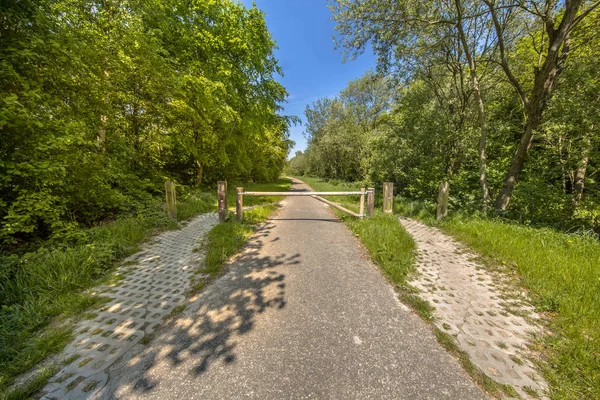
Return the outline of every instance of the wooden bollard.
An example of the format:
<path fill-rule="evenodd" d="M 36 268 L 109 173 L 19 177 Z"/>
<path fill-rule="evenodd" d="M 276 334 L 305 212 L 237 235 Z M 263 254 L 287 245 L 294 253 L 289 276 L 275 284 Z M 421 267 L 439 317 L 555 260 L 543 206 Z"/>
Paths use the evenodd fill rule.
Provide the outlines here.
<path fill-rule="evenodd" d="M 365 188 L 361 188 L 361 193 L 362 193 L 360 197 L 360 210 L 359 208 L 360 219 L 362 219 L 364 218 L 364 214 L 365 196 Z"/>
<path fill-rule="evenodd" d="M 375 188 L 368 188 L 367 203 L 367 216 L 369 217 L 373 217 L 374 213 L 375 192 Z"/>
<path fill-rule="evenodd" d="M 448 211 L 449 183 L 446 181 L 440 183 L 437 208 L 436 219 L 440 220 L 448 215 Z"/>
<path fill-rule="evenodd" d="M 236 220 L 240 223 L 243 219 L 243 188 L 241 187 L 237 187 L 236 190 Z"/>
<path fill-rule="evenodd" d="M 384 213 L 393 213 L 393 183 L 391 182 L 385 182 L 383 185 L 383 209 Z"/>
<path fill-rule="evenodd" d="M 224 222 L 226 218 L 227 214 L 227 185 L 226 181 L 218 181 L 218 206 L 219 222 Z"/>
<path fill-rule="evenodd" d="M 176 197 L 175 185 L 173 181 L 165 181 L 166 199 L 166 211 L 169 218 L 177 220 Z"/>

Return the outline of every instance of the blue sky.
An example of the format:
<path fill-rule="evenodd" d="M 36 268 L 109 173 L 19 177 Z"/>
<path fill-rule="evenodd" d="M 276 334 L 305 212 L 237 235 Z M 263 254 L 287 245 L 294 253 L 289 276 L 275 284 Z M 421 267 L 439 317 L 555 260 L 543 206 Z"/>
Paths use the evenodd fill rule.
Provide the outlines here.
<path fill-rule="evenodd" d="M 342 52 L 334 48 L 333 38 L 335 23 L 330 20 L 331 15 L 326 0 L 255 0 L 257 7 L 264 12 L 268 29 L 279 47 L 276 54 L 285 76 L 279 79 L 289 93 L 288 103 L 284 104 L 284 114 L 298 116 L 304 121 L 304 107 L 320 97 L 335 95 L 346 86 L 349 81 L 360 77 L 369 69 L 375 69 L 375 58 L 371 52 L 367 52 L 355 60 L 342 63 Z M 305 150 L 306 142 L 302 134 L 304 126 L 291 127 L 291 138 L 297 144 L 290 154 L 292 157 L 296 150 Z M 252 4 L 252 0 L 240 0 L 249 8 Z"/>

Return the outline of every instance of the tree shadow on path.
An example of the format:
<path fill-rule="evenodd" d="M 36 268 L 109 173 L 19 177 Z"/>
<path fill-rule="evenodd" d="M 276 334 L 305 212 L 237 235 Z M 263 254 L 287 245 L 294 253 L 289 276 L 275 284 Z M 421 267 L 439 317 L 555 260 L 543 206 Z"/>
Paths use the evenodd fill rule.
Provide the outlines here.
<path fill-rule="evenodd" d="M 116 390 L 120 388 L 139 394 L 152 392 L 155 387 L 160 384 L 161 378 L 169 373 L 185 374 L 191 378 L 197 378 L 203 375 L 211 365 L 220 361 L 226 364 L 234 362 L 236 358 L 235 348 L 237 338 L 249 332 L 254 328 L 257 316 L 269 309 L 281 309 L 286 306 L 285 293 L 285 275 L 277 270 L 280 266 L 300 264 L 300 254 L 288 255 L 265 256 L 260 253 L 266 243 L 270 243 L 279 239 L 270 235 L 274 225 L 268 222 L 259 229 L 246 245 L 239 256 L 228 266 L 228 272 L 207 288 L 192 304 L 186 311 L 160 332 L 149 348 L 142 356 L 131 361 L 124 371 L 117 372 L 121 379 Z M 122 392 L 123 398 L 128 396 Z"/>

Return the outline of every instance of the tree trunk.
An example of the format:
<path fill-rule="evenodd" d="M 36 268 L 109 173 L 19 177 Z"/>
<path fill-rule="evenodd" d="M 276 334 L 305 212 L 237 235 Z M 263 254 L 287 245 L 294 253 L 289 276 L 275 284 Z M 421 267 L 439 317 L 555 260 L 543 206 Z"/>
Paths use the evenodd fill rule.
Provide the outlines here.
<path fill-rule="evenodd" d="M 567 189 L 566 180 L 567 178 L 566 174 L 567 174 L 565 167 L 566 161 L 563 156 L 563 141 L 564 139 L 562 135 L 559 135 L 558 142 L 558 146 L 559 160 L 561 165 L 562 183 L 562 188 L 563 194 L 567 195 Z"/>
<path fill-rule="evenodd" d="M 548 99 L 554 90 L 557 78 L 562 71 L 570 49 L 570 32 L 579 20 L 577 16 L 581 5 L 581 0 L 574 0 L 566 2 L 560 23 L 556 26 L 552 7 L 547 9 L 547 15 L 544 16 L 548 41 L 544 62 L 534 70 L 534 82 L 530 97 L 526 92 L 525 89 L 513 73 L 509 65 L 509 60 L 504 41 L 504 28 L 497 14 L 496 2 L 489 0 L 484 0 L 489 9 L 497 36 L 498 46 L 500 57 L 500 64 L 508 79 L 519 95 L 523 103 L 526 114 L 524 131 L 510 166 L 505 183 L 496 200 L 496 207 L 498 211 L 505 213 L 524 164 L 526 154 L 533 140 L 534 132 L 539 125 Z"/>
<path fill-rule="evenodd" d="M 464 52 L 468 62 L 473 90 L 474 95 L 477 105 L 479 125 L 480 125 L 480 136 L 478 146 L 480 173 L 479 179 L 482 191 L 482 202 L 483 210 L 487 211 L 489 199 L 489 190 L 487 182 L 486 150 L 485 152 L 487 138 L 487 127 L 484 104 L 481 95 L 475 61 L 467 41 L 462 24 L 462 9 L 460 4 L 460 0 L 455 0 L 458 18 L 458 22 L 457 27 Z"/>
<path fill-rule="evenodd" d="M 534 135 L 533 136 L 534 131 L 539 125 L 541 115 L 528 115 L 526 122 L 524 134 L 522 136 L 512 160 L 504 185 L 499 194 L 496 200 L 496 209 L 501 212 L 505 212 L 511 199 L 512 194 L 524 165 L 526 155 L 533 141 Z"/>
<path fill-rule="evenodd" d="M 100 120 L 100 126 L 98 130 L 97 140 L 100 144 L 100 150 L 101 152 L 105 152 L 106 148 L 106 143 L 105 145 L 106 137 L 106 129 L 107 121 L 108 119 L 106 115 L 101 115 Z"/>
<path fill-rule="evenodd" d="M 573 212 L 575 211 L 581 200 L 583 196 L 585 176 L 586 175 L 589 156 L 588 156 L 591 143 L 589 137 L 585 137 L 585 142 L 586 146 L 583 151 L 582 160 L 581 160 L 574 176 L 573 195 L 572 206 L 573 204 Z"/>
<path fill-rule="evenodd" d="M 489 190 L 487 182 L 487 167 L 486 163 L 487 159 L 486 154 L 487 130 L 487 125 L 485 119 L 485 114 L 483 102 L 480 96 L 479 90 L 478 89 L 474 91 L 478 107 L 480 127 L 480 137 L 478 145 L 480 172 L 479 180 L 481 185 L 482 193 L 483 210 L 487 211 L 489 200 Z"/>
<path fill-rule="evenodd" d="M 198 185 L 202 185 L 203 179 L 203 164 L 198 160 L 195 161 L 196 167 L 196 182 Z"/>

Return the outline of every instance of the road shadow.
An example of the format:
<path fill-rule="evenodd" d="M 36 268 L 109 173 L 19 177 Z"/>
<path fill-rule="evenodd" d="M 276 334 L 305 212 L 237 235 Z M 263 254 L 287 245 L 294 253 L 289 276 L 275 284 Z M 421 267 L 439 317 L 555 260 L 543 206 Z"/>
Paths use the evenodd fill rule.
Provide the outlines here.
<path fill-rule="evenodd" d="M 110 390 L 119 398 L 125 398 L 129 395 L 149 393 L 160 383 L 160 371 L 178 369 L 177 374 L 185 374 L 193 378 L 199 378 L 214 364 L 218 362 L 229 364 L 236 360 L 236 342 L 238 337 L 248 333 L 254 328 L 257 316 L 270 309 L 278 310 L 286 307 L 285 292 L 285 275 L 279 270 L 281 266 L 295 265 L 300 263 L 300 254 L 280 254 L 276 256 L 262 256 L 260 253 L 265 244 L 280 239 L 270 234 L 274 224 L 267 221 L 253 236 L 243 248 L 241 254 L 226 267 L 228 271 L 220 278 L 209 286 L 185 311 L 160 331 L 143 355 L 130 362 L 123 370 L 114 373 L 118 382 Z"/>

